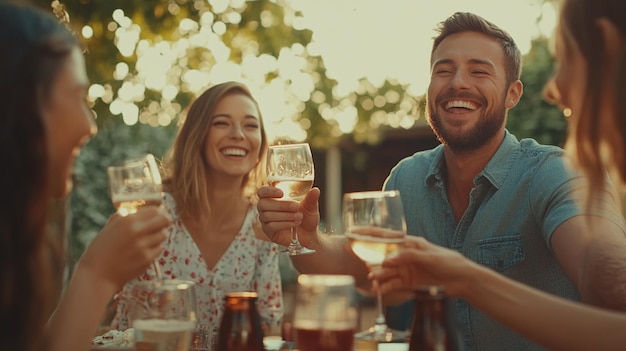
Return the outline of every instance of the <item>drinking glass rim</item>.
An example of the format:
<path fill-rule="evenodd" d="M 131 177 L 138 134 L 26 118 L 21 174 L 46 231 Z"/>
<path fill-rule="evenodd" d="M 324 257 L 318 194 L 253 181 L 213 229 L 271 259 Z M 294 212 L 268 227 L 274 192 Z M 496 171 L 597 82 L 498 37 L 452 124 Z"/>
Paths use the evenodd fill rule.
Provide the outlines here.
<path fill-rule="evenodd" d="M 164 287 L 168 289 L 176 290 L 180 290 L 192 288 L 195 286 L 195 282 L 189 280 L 177 279 L 165 279 L 161 280 L 156 280 L 142 281 L 135 284 L 141 286 L 152 286 L 160 288 Z"/>
<path fill-rule="evenodd" d="M 396 197 L 400 196 L 400 190 L 377 190 L 379 191 L 373 190 L 375 191 L 364 191 L 345 193 L 343 198 L 358 199 L 378 198 L 391 197 Z"/>
<path fill-rule="evenodd" d="M 145 163 L 147 159 L 152 159 L 156 164 L 158 160 L 154 156 L 154 155 L 150 153 L 140 155 L 124 159 L 115 164 L 108 166 L 108 168 L 122 168 L 139 164 Z"/>
<path fill-rule="evenodd" d="M 315 285 L 322 284 L 326 286 L 341 286 L 354 285 L 355 281 L 354 277 L 350 275 L 335 274 L 300 274 L 297 279 L 298 285 Z"/>
<path fill-rule="evenodd" d="M 270 145 L 269 148 L 292 148 L 301 147 L 304 145 L 308 146 L 310 149 L 310 144 L 308 143 L 292 143 L 290 144 L 280 144 Z"/>
<path fill-rule="evenodd" d="M 235 292 L 228 292 L 224 295 L 227 297 L 247 298 L 258 298 L 258 293 L 253 291 L 239 291 Z"/>

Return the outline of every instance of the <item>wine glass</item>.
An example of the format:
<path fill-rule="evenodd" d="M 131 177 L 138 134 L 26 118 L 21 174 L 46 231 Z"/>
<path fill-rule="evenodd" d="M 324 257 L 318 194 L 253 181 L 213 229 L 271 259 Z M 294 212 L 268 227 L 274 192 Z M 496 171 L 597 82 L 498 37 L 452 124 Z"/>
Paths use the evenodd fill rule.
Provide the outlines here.
<path fill-rule="evenodd" d="M 309 144 L 305 143 L 296 144 L 274 145 L 269 147 L 267 166 L 267 170 L 268 182 L 270 186 L 278 188 L 283 191 L 283 198 L 298 201 L 302 200 L 307 193 L 312 187 L 314 180 L 314 164 Z M 291 242 L 284 252 L 290 255 L 297 255 L 314 253 L 316 251 L 302 246 L 299 241 L 296 228 L 291 228 L 292 236 Z"/>
<path fill-rule="evenodd" d="M 353 350 L 355 329 L 357 324 L 357 315 L 355 283 L 354 277 L 347 275 L 313 275 L 301 274 L 298 278 L 294 319 L 296 342 L 299 351 L 340 351 Z"/>
<path fill-rule="evenodd" d="M 196 324 L 196 300 L 193 282 L 181 280 L 141 281 L 132 287 L 129 309 L 129 316 L 135 332 L 135 350 L 182 351 L 189 351 L 192 337 Z"/>
<path fill-rule="evenodd" d="M 345 235 L 348 239 L 353 252 L 366 263 L 370 270 L 379 269 L 385 258 L 390 254 L 399 250 L 405 240 L 406 234 L 406 225 L 403 208 L 399 191 L 393 190 L 389 191 L 375 191 L 357 192 L 344 194 L 343 203 L 343 220 Z M 403 332 L 391 330 L 387 327 L 385 317 L 383 312 L 382 297 L 376 286 L 378 282 L 372 281 L 377 291 L 377 314 L 374 326 L 361 336 L 384 342 L 394 341 L 404 337 Z"/>
<path fill-rule="evenodd" d="M 111 200 L 119 215 L 124 216 L 131 214 L 136 213 L 138 208 L 149 205 L 160 206 L 162 199 L 162 190 L 161 177 L 157 163 L 152 154 L 147 154 L 138 158 L 126 160 L 123 164 L 119 165 L 109 166 L 107 170 L 109 185 L 109 189 Z M 157 279 L 161 279 L 161 273 L 157 262 L 153 262 L 153 268 Z"/>

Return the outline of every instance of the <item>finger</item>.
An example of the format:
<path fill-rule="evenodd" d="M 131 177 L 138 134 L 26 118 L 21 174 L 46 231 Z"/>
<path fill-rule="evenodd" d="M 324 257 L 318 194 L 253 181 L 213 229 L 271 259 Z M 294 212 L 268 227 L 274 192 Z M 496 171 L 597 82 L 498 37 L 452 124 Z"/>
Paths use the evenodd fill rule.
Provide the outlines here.
<path fill-rule="evenodd" d="M 159 232 L 151 233 L 152 234 L 146 236 L 145 241 L 146 246 L 149 247 L 159 247 L 161 246 L 163 242 L 167 237 L 166 233 L 162 231 L 157 231 Z"/>
<path fill-rule="evenodd" d="M 299 207 L 298 202 L 290 200 L 279 200 L 267 198 L 268 199 L 262 199 L 258 201 L 257 208 L 259 213 L 274 212 L 294 212 L 298 211 Z"/>
<path fill-rule="evenodd" d="M 400 266 L 413 265 L 422 265 L 426 258 L 426 256 L 423 251 L 413 248 L 401 248 L 400 250 L 389 256 L 384 261 L 382 266 L 385 268 L 392 268 Z"/>
<path fill-rule="evenodd" d="M 169 225 L 171 221 L 169 216 L 165 215 L 163 211 L 155 207 L 150 208 L 143 208 L 139 211 L 126 217 L 129 220 L 134 222 L 133 224 L 138 233 L 153 232 L 160 231 Z"/>
<path fill-rule="evenodd" d="M 148 249 L 148 253 L 149 259 L 150 262 L 154 261 L 157 257 L 159 257 L 162 252 L 164 249 L 161 245 L 157 245 L 159 246 L 152 247 Z"/>
<path fill-rule="evenodd" d="M 262 186 L 257 190 L 257 194 L 260 199 L 269 198 L 279 198 L 283 197 L 283 191 L 278 188 L 266 186 Z"/>
<path fill-rule="evenodd" d="M 405 285 L 402 280 L 398 277 L 395 277 L 383 282 L 379 282 L 378 287 L 382 295 L 401 289 L 407 289 L 411 287 L 405 286 Z"/>
<path fill-rule="evenodd" d="M 406 237 L 406 238 L 404 246 L 406 247 L 420 249 L 427 249 L 427 248 L 432 246 L 432 244 L 428 242 L 425 238 L 418 236 L 410 235 Z"/>
<path fill-rule="evenodd" d="M 302 219 L 303 215 L 302 213 L 297 211 L 298 202 L 286 201 L 286 202 L 278 206 L 273 206 L 282 208 L 276 211 L 271 211 L 267 210 L 265 211 L 259 212 L 259 221 L 263 224 L 267 224 L 277 222 L 288 222 L 292 227 L 294 224 L 299 225 Z"/>

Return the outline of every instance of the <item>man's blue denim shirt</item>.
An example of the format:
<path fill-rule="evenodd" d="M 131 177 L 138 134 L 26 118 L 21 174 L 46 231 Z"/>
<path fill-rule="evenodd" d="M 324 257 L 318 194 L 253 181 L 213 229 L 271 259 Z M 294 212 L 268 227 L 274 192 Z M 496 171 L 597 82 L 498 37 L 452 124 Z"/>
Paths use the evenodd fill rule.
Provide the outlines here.
<path fill-rule="evenodd" d="M 407 226 L 409 235 L 419 235 L 436 244 L 456 250 L 465 256 L 515 280 L 556 295 L 575 300 L 579 299 L 578 292 L 568 278 L 551 251 L 550 238 L 555 229 L 566 220 L 581 213 L 579 205 L 582 177 L 571 171 L 564 163 L 564 151 L 559 147 L 542 145 L 531 139 L 518 140 L 506 130 L 504 138 L 499 148 L 482 172 L 475 177 L 469 205 L 459 222 L 455 221 L 445 188 L 445 166 L 442 145 L 427 151 L 419 152 L 402 160 L 394 167 L 385 183 L 384 188 L 400 190 L 407 219 Z M 454 300 L 456 315 L 465 350 L 538 350 L 542 349 L 461 300 Z M 403 306 L 388 309 L 389 326 L 401 329 L 408 328 L 408 315 L 413 313 L 411 307 Z M 394 324 L 397 314 L 405 315 L 405 324 Z"/>

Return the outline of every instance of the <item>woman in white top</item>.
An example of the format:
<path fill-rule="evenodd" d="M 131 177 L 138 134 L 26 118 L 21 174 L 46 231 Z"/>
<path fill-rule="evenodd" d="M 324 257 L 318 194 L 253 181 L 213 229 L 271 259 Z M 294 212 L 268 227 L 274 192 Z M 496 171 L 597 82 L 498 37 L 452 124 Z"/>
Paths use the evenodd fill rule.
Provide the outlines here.
<path fill-rule="evenodd" d="M 198 324 L 210 332 L 218 330 L 224 306 L 225 293 L 237 291 L 255 291 L 260 295 L 256 304 L 265 323 L 277 323 L 283 315 L 281 280 L 278 265 L 278 248 L 264 234 L 257 220 L 255 192 L 264 175 L 267 141 L 258 105 L 245 85 L 234 81 L 212 86 L 193 102 L 175 140 L 164 166 L 165 180 L 164 207 L 173 220 L 166 232 L 168 238 L 164 244 L 164 249 L 158 260 L 163 278 L 192 280 L 196 283 Z M 127 285 L 118 302 L 117 314 L 112 327 L 122 330 L 129 327 L 126 294 L 136 281 L 155 279 L 149 271 Z"/>

